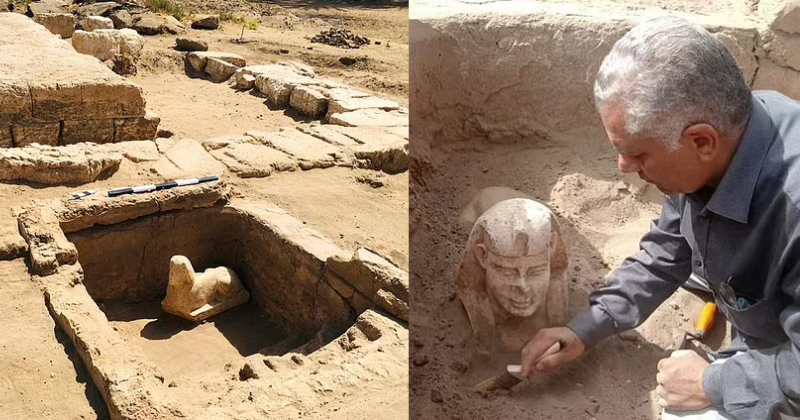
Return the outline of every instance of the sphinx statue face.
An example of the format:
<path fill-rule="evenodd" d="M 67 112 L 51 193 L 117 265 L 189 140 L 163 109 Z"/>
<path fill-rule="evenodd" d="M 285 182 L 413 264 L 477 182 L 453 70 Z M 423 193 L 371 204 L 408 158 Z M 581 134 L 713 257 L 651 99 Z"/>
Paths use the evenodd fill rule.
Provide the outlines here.
<path fill-rule="evenodd" d="M 527 317 L 533 315 L 545 302 L 550 281 L 550 256 L 548 250 L 533 255 L 515 256 L 503 256 L 495 254 L 482 245 L 477 245 L 476 250 L 478 258 L 486 273 L 486 290 L 492 300 L 500 307 L 511 315 L 519 317 Z"/>

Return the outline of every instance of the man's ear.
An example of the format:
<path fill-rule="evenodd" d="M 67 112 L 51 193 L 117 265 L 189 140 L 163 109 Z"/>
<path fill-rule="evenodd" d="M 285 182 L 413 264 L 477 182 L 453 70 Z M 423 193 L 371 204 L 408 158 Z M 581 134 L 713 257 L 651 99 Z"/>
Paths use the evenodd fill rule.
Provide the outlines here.
<path fill-rule="evenodd" d="M 486 269 L 487 259 L 488 250 L 486 249 L 485 245 L 481 244 L 477 244 L 474 250 L 476 258 L 483 269 Z"/>
<path fill-rule="evenodd" d="M 683 131 L 682 136 L 693 148 L 697 154 L 699 160 L 703 162 L 708 162 L 714 159 L 719 151 L 720 147 L 720 139 L 719 134 L 715 128 L 709 124 L 705 123 L 698 123 L 688 127 Z"/>

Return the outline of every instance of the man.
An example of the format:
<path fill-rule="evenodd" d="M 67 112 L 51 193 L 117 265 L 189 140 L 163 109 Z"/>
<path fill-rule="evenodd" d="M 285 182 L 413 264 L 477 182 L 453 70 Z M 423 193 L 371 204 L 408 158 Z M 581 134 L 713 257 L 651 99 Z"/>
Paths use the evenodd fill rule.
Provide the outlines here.
<path fill-rule="evenodd" d="M 635 172 L 666 194 L 661 214 L 641 241 L 639 251 L 611 273 L 607 286 L 590 294 L 590 308 L 563 327 L 539 330 L 522 351 L 523 375 L 529 376 L 538 371 L 551 371 L 575 359 L 603 338 L 638 326 L 690 277 L 705 282 L 732 326 L 732 345 L 713 365 L 691 351 L 677 351 L 659 362 L 657 376 L 659 404 L 674 415 L 687 411 L 702 411 L 706 418 L 765 419 L 800 413 L 800 105 L 776 92 L 752 92 L 727 48 L 700 26 L 676 17 L 661 17 L 641 23 L 619 40 L 601 65 L 595 85 L 596 104 L 608 136 L 619 155 L 618 166 L 623 173 Z M 540 359 L 541 355 L 560 339 L 565 345 L 561 352 Z"/>

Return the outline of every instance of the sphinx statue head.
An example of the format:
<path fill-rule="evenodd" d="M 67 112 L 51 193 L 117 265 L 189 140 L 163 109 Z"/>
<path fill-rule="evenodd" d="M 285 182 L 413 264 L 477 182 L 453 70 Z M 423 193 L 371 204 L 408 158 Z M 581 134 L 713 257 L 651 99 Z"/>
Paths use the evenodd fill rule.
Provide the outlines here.
<path fill-rule="evenodd" d="M 457 278 L 458 295 L 464 305 L 474 333 L 482 340 L 490 340 L 498 335 L 507 348 L 516 349 L 522 347 L 538 329 L 566 323 L 567 295 L 566 270 L 568 261 L 566 251 L 556 219 L 548 208 L 533 199 L 515 198 L 498 202 L 481 214 L 473 226 Z"/>

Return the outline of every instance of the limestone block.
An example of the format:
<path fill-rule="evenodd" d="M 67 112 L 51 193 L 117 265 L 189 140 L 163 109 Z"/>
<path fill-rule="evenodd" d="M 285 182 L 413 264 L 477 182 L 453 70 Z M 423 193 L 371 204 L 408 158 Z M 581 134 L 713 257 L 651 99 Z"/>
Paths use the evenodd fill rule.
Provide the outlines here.
<path fill-rule="evenodd" d="M 410 161 L 408 143 L 403 143 L 395 141 L 377 141 L 375 142 L 355 147 L 352 149 L 357 160 L 358 166 L 367 169 L 382 171 L 389 174 L 396 174 L 408 171 Z"/>
<path fill-rule="evenodd" d="M 272 105 L 279 109 L 288 107 L 292 91 L 299 86 L 312 86 L 316 84 L 315 80 L 311 78 L 293 73 L 285 74 L 260 74 L 256 76 L 255 87 L 268 98 Z"/>
<path fill-rule="evenodd" d="M 168 33 L 173 35 L 178 34 L 184 31 L 185 27 L 178 21 L 174 17 L 148 13 L 149 14 L 138 15 L 134 20 L 132 27 L 134 29 L 140 34 L 145 35 L 155 35 Z"/>
<path fill-rule="evenodd" d="M 141 117 L 145 115 L 144 100 L 140 87 L 130 82 L 121 79 L 117 81 L 107 81 L 101 84 L 83 82 L 79 83 L 63 83 L 56 86 L 48 84 L 33 84 L 30 88 L 30 94 L 33 99 L 33 115 L 37 120 L 46 121 L 54 121 L 82 119 L 104 119 L 134 117 Z"/>
<path fill-rule="evenodd" d="M 33 123 L 16 125 L 12 126 L 12 134 L 16 147 L 23 147 L 36 143 L 43 145 L 57 146 L 59 141 L 60 131 L 60 122 L 48 122 L 46 123 Z"/>
<path fill-rule="evenodd" d="M 102 61 L 112 59 L 117 53 L 135 60 L 140 56 L 143 46 L 143 41 L 141 36 L 132 29 L 99 29 L 91 32 L 81 31 L 75 31 L 72 38 L 72 44 L 75 50 L 83 54 L 91 55 Z"/>
<path fill-rule="evenodd" d="M 78 7 L 78 14 L 83 17 L 96 16 L 102 16 L 115 9 L 122 7 L 118 3 L 111 1 L 106 2 L 100 2 L 88 4 Z"/>
<path fill-rule="evenodd" d="M 26 180 L 50 185 L 55 184 L 82 183 L 92 182 L 102 173 L 108 170 L 116 170 L 123 158 L 120 154 L 103 149 L 101 145 L 91 144 L 78 144 L 74 145 L 57 147 L 36 145 L 6 149 L 0 149 L 0 180 Z"/>
<path fill-rule="evenodd" d="M 74 15 L 66 13 L 41 13 L 34 16 L 34 21 L 42 25 L 52 33 L 58 35 L 63 39 L 67 39 L 71 37 L 76 28 L 77 20 Z"/>
<path fill-rule="evenodd" d="M 32 120 L 31 103 L 31 94 L 27 87 L 21 83 L 17 84 L 8 83 L 0 80 L 0 124 L 8 124 L 24 122 L 28 122 Z"/>
<path fill-rule="evenodd" d="M 225 61 L 211 57 L 207 59 L 205 71 L 211 78 L 213 80 L 217 82 L 223 82 L 228 80 L 236 71 L 238 67 Z"/>
<path fill-rule="evenodd" d="M 191 27 L 194 29 L 204 29 L 211 30 L 218 29 L 219 25 L 219 15 L 207 15 L 205 16 L 200 16 L 192 22 Z"/>
<path fill-rule="evenodd" d="M 754 81 L 753 89 L 758 90 L 776 90 L 796 100 L 800 100 L 800 83 L 797 83 L 797 79 L 800 73 L 790 68 L 780 66 L 769 60 L 761 60 L 758 72 Z"/>
<path fill-rule="evenodd" d="M 334 129 L 341 126 L 324 125 L 311 123 L 311 124 L 297 126 L 297 129 L 304 133 L 312 136 L 331 144 L 343 146 L 357 146 L 364 143 L 358 141 L 352 137 Z"/>
<path fill-rule="evenodd" d="M 138 118 L 116 119 L 114 122 L 116 136 L 113 142 L 122 142 L 140 140 L 154 140 L 158 131 L 158 126 L 160 123 L 160 117 L 152 111 L 148 110 L 144 117 Z"/>
<path fill-rule="evenodd" d="M 115 130 L 114 127 L 114 120 L 108 119 L 104 120 L 90 120 L 64 121 L 60 143 L 62 145 L 67 145 L 79 143 L 113 143 Z"/>
<path fill-rule="evenodd" d="M 325 115 L 327 110 L 328 100 L 320 91 L 309 87 L 299 86 L 292 90 L 289 103 L 291 107 L 295 109 L 302 114 L 310 117 L 319 118 Z"/>
<path fill-rule="evenodd" d="M 178 179 L 217 174 L 221 175 L 226 169 L 225 165 L 214 158 L 206 151 L 201 144 L 191 139 L 180 139 L 173 147 L 166 151 L 160 160 L 155 163 L 154 167 L 157 172 L 166 179 Z"/>
<path fill-rule="evenodd" d="M 394 110 L 399 109 L 399 104 L 393 101 L 388 100 L 371 96 L 359 98 L 354 98 L 350 97 L 346 98 L 338 98 L 334 96 L 334 97 L 330 99 L 328 107 L 328 120 L 332 114 L 350 112 L 365 109 Z"/>
<path fill-rule="evenodd" d="M 114 22 L 109 18 L 104 17 L 100 16 L 91 16 L 83 20 L 83 30 L 87 32 L 91 32 L 98 29 L 114 29 Z"/>
<path fill-rule="evenodd" d="M 568 256 L 556 218 L 546 206 L 534 200 L 522 198 L 515 198 L 501 201 L 488 209 L 479 217 L 471 231 L 457 274 L 456 283 L 457 294 L 467 313 L 473 332 L 481 347 L 489 347 L 499 341 L 510 350 L 519 351 L 539 329 L 563 324 L 568 319 L 567 288 Z M 509 271 L 525 274 L 520 278 L 514 273 L 515 282 L 508 282 Z"/>
<path fill-rule="evenodd" d="M 37 201 L 25 208 L 18 217 L 19 232 L 27 244 L 29 251 L 31 265 L 33 273 L 42 276 L 54 273 L 60 265 L 72 265 L 77 262 L 78 254 L 74 244 L 68 241 L 60 227 L 57 216 L 47 203 Z"/>
<path fill-rule="evenodd" d="M 263 177 L 270 176 L 273 172 L 294 171 L 298 168 L 298 163 L 290 156 L 280 151 L 264 145 L 245 142 L 231 142 L 210 152 L 215 158 L 226 165 L 230 171 L 241 178 Z M 204 143 L 212 147 L 210 143 Z M 254 141 L 252 137 L 247 137 Z"/>
<path fill-rule="evenodd" d="M 395 111 L 385 111 L 378 109 L 362 109 L 348 112 L 331 114 L 329 109 L 329 119 L 331 124 L 352 127 L 374 126 L 379 127 L 409 127 L 409 116 Z"/>
<path fill-rule="evenodd" d="M 170 260 L 169 281 L 165 298 L 162 302 L 162 307 L 165 312 L 173 314 L 195 322 L 201 321 L 229 309 L 249 301 L 249 292 L 245 290 L 237 274 L 232 270 L 226 267 L 210 268 L 201 273 L 196 273 L 188 259 L 184 256 L 176 255 Z"/>
<path fill-rule="evenodd" d="M 255 86 L 255 77 L 249 74 L 244 74 L 239 77 L 236 77 L 236 84 L 238 89 L 243 90 L 252 90 Z"/>
<path fill-rule="evenodd" d="M 766 58 L 776 65 L 790 68 L 796 71 L 800 71 L 800 36 L 792 35 L 786 35 L 785 33 L 769 31 L 763 34 L 762 46 L 766 54 Z"/>
<path fill-rule="evenodd" d="M 119 143 L 116 143 L 109 149 L 120 153 L 127 159 L 133 162 L 139 163 L 137 162 L 157 161 L 161 157 L 155 142 L 148 140 L 143 140 L 139 141 L 127 141 Z"/>
<path fill-rule="evenodd" d="M 212 51 L 199 51 L 190 53 L 187 56 L 187 60 L 194 71 L 200 73 L 205 71 L 208 58 L 213 58 L 224 61 L 239 67 L 246 67 L 246 60 L 241 56 L 237 54 Z"/>
<path fill-rule="evenodd" d="M 324 142 L 312 136 L 303 133 L 291 127 L 283 128 L 278 132 L 248 132 L 247 134 L 262 141 L 269 146 L 294 157 L 302 169 L 306 170 L 314 168 L 327 168 L 335 165 L 335 160 L 334 156 L 342 150 L 338 147 Z"/>
<path fill-rule="evenodd" d="M 4 125 L 0 125 L 0 148 L 8 148 L 13 147 L 12 135 L 12 131 L 11 126 Z"/>
<path fill-rule="evenodd" d="M 178 37 L 176 40 L 176 49 L 179 51 L 195 52 L 196 51 L 208 51 L 208 42 L 198 39 L 189 38 L 183 37 Z"/>
<path fill-rule="evenodd" d="M 114 25 L 114 29 L 123 29 L 132 27 L 134 22 L 133 18 L 128 11 L 123 9 L 115 11 L 108 16 L 112 21 Z"/>
<path fill-rule="evenodd" d="M 783 7 L 779 10 L 772 23 L 770 28 L 793 34 L 800 33 L 800 0 L 787 0 L 783 3 Z"/>

